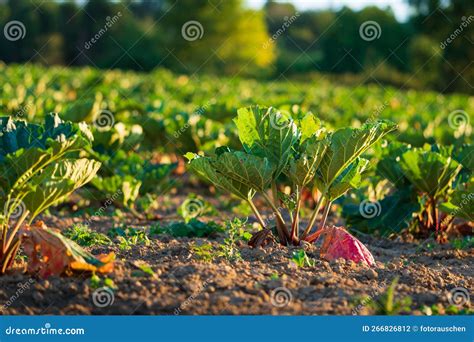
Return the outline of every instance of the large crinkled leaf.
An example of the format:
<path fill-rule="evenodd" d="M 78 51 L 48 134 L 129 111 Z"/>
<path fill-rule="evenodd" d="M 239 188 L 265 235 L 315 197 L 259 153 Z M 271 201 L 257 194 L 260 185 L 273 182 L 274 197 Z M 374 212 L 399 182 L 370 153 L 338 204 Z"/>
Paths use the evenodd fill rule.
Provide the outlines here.
<path fill-rule="evenodd" d="M 25 149 L 35 147 L 45 149 L 52 147 L 56 150 L 65 148 L 62 145 L 66 144 L 67 148 L 76 150 L 80 149 L 93 140 L 93 136 L 87 125 L 83 123 L 77 124 L 61 120 L 57 114 L 46 114 L 44 125 L 29 124 L 22 120 L 14 120 L 10 117 L 0 117 L 0 161 L 8 154 L 12 153 L 20 149 Z"/>
<path fill-rule="evenodd" d="M 314 135 L 305 140 L 305 141 L 301 146 L 301 152 L 299 156 L 291 159 L 290 160 L 288 167 L 285 172 L 292 181 L 295 184 L 301 187 L 308 185 L 314 178 L 328 146 L 329 144 L 329 140 L 325 138 L 321 139 Z"/>
<path fill-rule="evenodd" d="M 42 127 L 34 124 L 28 124 L 24 121 L 20 120 L 14 120 L 10 117 L 0 117 L 0 162 L 8 153 L 13 153 L 19 149 L 34 147 L 44 147 L 44 143 L 40 140 L 42 132 Z"/>
<path fill-rule="evenodd" d="M 383 177 L 387 179 L 394 185 L 398 188 L 402 189 L 407 187 L 410 183 L 408 179 L 405 176 L 401 168 L 398 160 L 402 154 L 410 149 L 410 146 L 408 145 L 396 142 L 391 142 L 384 149 L 380 160 L 377 165 L 377 172 Z"/>
<path fill-rule="evenodd" d="M 45 168 L 42 172 L 35 175 L 29 179 L 28 184 L 29 190 L 23 200 L 24 204 L 31 214 L 31 220 L 44 210 L 53 205 L 59 202 L 65 198 L 78 188 L 89 182 L 96 174 L 101 165 L 100 162 L 83 158 L 84 159 L 66 159 L 50 165 Z M 13 192 L 11 196 L 16 197 L 16 192 Z M 22 195 L 21 192 L 17 195 Z"/>
<path fill-rule="evenodd" d="M 40 126 L 32 124 L 28 124 L 24 121 L 20 120 L 13 120 L 10 118 L 0 118 L 0 163 L 0 184 L 6 188 L 15 188 L 14 191 L 20 191 L 28 183 L 29 179 L 46 167 L 48 165 L 63 158 L 69 153 L 81 150 L 91 143 L 93 136 L 85 124 L 75 124 L 64 122 L 56 115 L 50 115 L 46 116 L 44 125 Z"/>
<path fill-rule="evenodd" d="M 322 192 L 326 192 L 332 184 L 344 171 L 351 164 L 363 153 L 384 136 L 390 132 L 396 129 L 396 125 L 390 122 L 384 121 L 379 121 L 372 124 L 367 124 L 360 128 L 347 128 L 339 129 L 330 136 L 330 144 L 322 160 L 316 179 L 316 185 Z"/>
<path fill-rule="evenodd" d="M 369 233 L 379 232 L 383 235 L 397 233 L 404 229 L 408 228 L 413 218 L 413 214 L 421 210 L 420 205 L 410 188 L 405 189 L 401 189 L 379 201 L 346 205 L 343 208 L 342 214 L 346 221 L 347 225 L 361 231 Z"/>
<path fill-rule="evenodd" d="M 263 157 L 267 157 L 271 163 L 275 166 L 274 178 L 277 178 L 286 166 L 292 153 L 292 148 L 300 137 L 300 133 L 290 115 L 271 107 L 268 108 L 256 106 L 238 109 L 238 116 L 234 120 L 237 127 L 240 140 L 245 149 L 248 153 Z"/>
<path fill-rule="evenodd" d="M 116 256 L 112 253 L 105 255 L 100 255 L 96 257 L 87 252 L 74 242 L 62 236 L 58 230 L 48 228 L 42 221 L 39 221 L 32 226 L 27 225 L 22 231 L 23 247 L 25 253 L 28 257 L 28 272 L 41 278 L 46 278 L 53 275 L 69 274 L 86 271 L 102 273 L 110 273 L 113 269 L 113 261 Z"/>
<path fill-rule="evenodd" d="M 11 191 L 14 186 L 18 192 L 24 187 L 28 185 L 28 181 L 33 175 L 41 170 L 45 166 L 55 159 L 52 149 L 44 150 L 40 148 L 33 147 L 27 149 L 23 148 L 6 155 L 4 159 L 0 163 L 0 182 L 7 191 Z"/>
<path fill-rule="evenodd" d="M 309 112 L 304 115 L 302 119 L 298 120 L 298 128 L 301 132 L 300 143 L 304 144 L 306 140 L 310 138 L 315 136 L 319 137 L 321 134 L 323 129 L 320 121 L 313 113 Z"/>
<path fill-rule="evenodd" d="M 262 158 L 243 152 L 235 151 L 233 152 L 226 152 L 218 155 L 213 163 L 215 168 L 223 175 L 229 178 L 246 185 L 258 191 L 262 192 L 267 189 L 272 179 L 272 175 L 275 170 L 275 166 L 271 165 L 267 158 Z"/>
<path fill-rule="evenodd" d="M 200 156 L 189 152 L 186 156 L 190 161 L 189 164 L 189 169 L 210 183 L 213 184 L 220 189 L 231 193 L 242 199 L 247 200 L 255 195 L 255 191 L 246 184 L 230 179 L 218 171 L 213 164 L 213 158 Z"/>
<path fill-rule="evenodd" d="M 440 209 L 451 216 L 459 217 L 469 221 L 474 221 L 474 185 L 468 190 L 455 190 L 450 196 L 449 201 L 441 204 Z"/>
<path fill-rule="evenodd" d="M 369 162 L 367 159 L 361 158 L 357 158 L 354 162 L 347 167 L 330 186 L 326 194 L 328 201 L 333 201 L 344 194 L 347 191 L 352 188 L 356 188 L 360 186 L 362 179 L 362 173 L 367 169 Z"/>
<path fill-rule="evenodd" d="M 446 190 L 457 175 L 461 169 L 461 165 L 450 157 L 446 157 L 437 152 L 427 151 L 419 148 L 415 148 L 402 154 L 399 161 L 402 172 L 419 191 L 435 198 Z"/>

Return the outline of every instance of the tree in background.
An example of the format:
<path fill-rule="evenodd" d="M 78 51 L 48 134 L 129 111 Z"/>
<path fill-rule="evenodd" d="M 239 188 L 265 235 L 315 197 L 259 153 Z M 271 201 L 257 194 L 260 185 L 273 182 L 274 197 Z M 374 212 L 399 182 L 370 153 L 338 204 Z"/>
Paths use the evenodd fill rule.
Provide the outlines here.
<path fill-rule="evenodd" d="M 418 33 L 425 37 L 425 45 L 432 44 L 431 49 L 427 47 L 424 53 L 428 57 L 436 60 L 434 62 L 430 61 L 430 65 L 424 70 L 423 75 L 433 80 L 431 84 L 441 91 L 464 91 L 473 94 L 474 80 L 474 69 L 471 64 L 474 60 L 474 1 L 452 0 L 447 1 L 437 0 L 407 0 L 416 10 L 416 14 L 410 19 Z M 432 71 L 437 66 L 437 71 L 433 76 Z"/>
<path fill-rule="evenodd" d="M 173 68 L 190 73 L 201 71 L 224 72 L 231 75 L 252 75 L 257 76 L 270 67 L 274 60 L 274 47 L 272 42 L 266 44 L 269 40 L 262 12 L 244 9 L 241 0 L 211 1 L 178 0 L 170 2 L 174 4 L 163 18 L 161 28 L 165 37 L 165 45 L 174 58 L 168 62 Z"/>
<path fill-rule="evenodd" d="M 325 11 L 316 12 L 312 11 L 303 12 L 277 40 L 278 52 L 278 71 L 283 72 L 287 71 L 300 72 L 318 71 L 336 73 L 359 73 L 375 67 L 383 62 L 400 71 L 408 71 L 408 48 L 403 43 L 408 35 L 408 26 L 397 22 L 391 10 L 383 10 L 377 7 L 368 7 L 357 13 L 348 8 L 343 8 L 337 12 Z M 287 18 L 298 12 L 291 4 L 268 1 L 265 6 L 267 17 L 267 24 L 271 35 L 275 34 L 283 25 Z M 370 41 L 366 41 L 359 36 L 359 28 L 364 22 L 375 19 L 381 28 L 381 38 Z M 390 53 L 396 49 L 396 56 Z"/>
<path fill-rule="evenodd" d="M 89 65 L 101 68 L 118 68 L 148 71 L 158 67 L 165 67 L 183 73 L 207 72 L 231 75 L 287 77 L 298 76 L 308 78 L 311 73 L 335 74 L 340 79 L 358 83 L 369 82 L 408 87 L 428 87 L 444 92 L 461 91 L 473 93 L 474 69 L 470 66 L 474 58 L 474 2 L 463 0 L 405 0 L 414 8 L 414 15 L 405 23 L 398 22 L 390 8 L 367 7 L 360 11 L 343 8 L 336 11 L 299 11 L 290 3 L 267 1 L 262 11 L 246 9 L 242 0 L 132 0 L 114 1 L 102 0 L 74 1 L 14 0 L 0 0 L 0 23 L 2 31 L 8 23 L 15 20 L 23 23 L 27 32 L 21 40 L 8 40 L 4 35 L 0 37 L 0 61 L 21 63 L 29 61 L 37 63 L 73 66 Z M 382 31 L 379 38 L 367 41 L 361 38 L 359 28 L 367 21 L 376 21 Z"/>
<path fill-rule="evenodd" d="M 38 48 L 38 38 L 42 36 L 44 32 L 40 26 L 41 22 L 40 22 L 38 13 L 34 9 L 34 4 L 28 1 L 20 0 L 8 0 L 5 5 L 0 6 L 0 17 L 2 21 L 2 26 L 0 43 L 1 59 L 10 62 L 17 62 L 31 60 L 36 56 L 36 51 Z M 23 39 L 13 40 L 6 38 L 3 30 L 6 24 L 15 20 L 21 22 L 24 26 L 26 30 Z M 17 34 L 23 35 L 23 32 L 20 28 L 20 31 L 10 31 L 13 38 Z"/>

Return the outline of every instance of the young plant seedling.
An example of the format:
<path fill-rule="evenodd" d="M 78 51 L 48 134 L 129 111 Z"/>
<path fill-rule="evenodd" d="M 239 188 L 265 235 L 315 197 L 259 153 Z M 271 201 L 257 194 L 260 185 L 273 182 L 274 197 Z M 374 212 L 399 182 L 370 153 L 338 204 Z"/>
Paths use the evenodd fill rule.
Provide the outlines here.
<path fill-rule="evenodd" d="M 124 251 L 129 250 L 136 245 L 142 245 L 149 246 L 150 241 L 144 230 L 131 228 L 132 227 L 127 227 L 123 228 L 119 227 L 114 227 L 116 228 L 112 228 L 108 231 L 108 235 L 113 238 L 116 238 L 119 242 L 119 248 Z"/>
<path fill-rule="evenodd" d="M 307 267 L 315 267 L 315 263 L 313 259 L 312 261 L 308 256 L 304 250 L 297 250 L 299 251 L 294 251 L 292 255 L 292 262 L 296 264 L 297 266 L 302 268 Z"/>
<path fill-rule="evenodd" d="M 216 257 L 213 246 L 210 243 L 199 245 L 192 243 L 190 247 L 191 251 L 195 254 L 197 258 L 201 260 L 206 262 L 210 262 Z"/>
<path fill-rule="evenodd" d="M 412 299 L 408 296 L 401 299 L 395 299 L 396 286 L 398 283 L 398 277 L 396 277 L 389 286 L 385 292 L 381 294 L 379 298 L 375 300 L 370 302 L 370 304 L 375 311 L 375 314 L 380 315 L 398 315 L 404 312 L 410 312 L 411 310 Z"/>
<path fill-rule="evenodd" d="M 82 225 L 76 225 L 64 231 L 64 236 L 79 244 L 81 246 L 85 247 L 104 246 L 108 246 L 112 244 L 112 241 L 106 235 L 93 231 L 89 227 Z"/>

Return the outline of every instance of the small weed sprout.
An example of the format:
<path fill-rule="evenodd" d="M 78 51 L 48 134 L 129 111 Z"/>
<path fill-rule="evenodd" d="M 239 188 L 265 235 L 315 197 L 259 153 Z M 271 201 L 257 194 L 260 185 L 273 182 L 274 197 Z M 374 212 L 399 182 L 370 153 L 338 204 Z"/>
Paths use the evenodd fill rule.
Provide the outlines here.
<path fill-rule="evenodd" d="M 404 312 L 410 312 L 411 310 L 412 299 L 408 296 L 398 300 L 395 298 L 396 286 L 398 283 L 398 276 L 392 282 L 384 293 L 377 299 L 373 301 L 370 301 L 369 305 L 375 310 L 375 314 L 380 315 L 398 315 Z"/>
<path fill-rule="evenodd" d="M 297 251 L 293 251 L 292 257 L 291 261 L 301 268 L 308 267 L 314 267 L 315 265 L 315 261 L 310 259 L 309 257 L 303 249 Z"/>
<path fill-rule="evenodd" d="M 81 246 L 87 247 L 104 246 L 108 246 L 112 244 L 111 239 L 105 235 L 101 233 L 96 232 L 92 230 L 88 227 L 84 225 L 76 225 L 64 231 L 64 236 L 76 242 Z"/>

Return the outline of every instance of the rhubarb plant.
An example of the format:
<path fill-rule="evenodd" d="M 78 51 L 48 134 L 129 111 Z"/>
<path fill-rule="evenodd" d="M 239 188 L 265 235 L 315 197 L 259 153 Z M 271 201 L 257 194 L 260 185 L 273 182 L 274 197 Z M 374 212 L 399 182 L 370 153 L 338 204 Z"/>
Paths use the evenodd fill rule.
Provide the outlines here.
<path fill-rule="evenodd" d="M 357 187 L 361 182 L 363 172 L 368 168 L 368 161 L 362 157 L 363 153 L 388 133 L 396 129 L 395 124 L 387 121 L 368 123 L 359 128 L 344 128 L 331 132 L 325 128 L 317 117 L 310 112 L 297 115 L 270 107 L 254 106 L 237 110 L 239 115 L 234 119 L 243 150 L 232 150 L 226 147 L 217 148 L 214 155 L 206 156 L 194 153 L 186 153 L 190 170 L 222 190 L 229 192 L 247 202 L 263 229 L 251 241 L 261 245 L 270 233 L 270 223 L 263 218 L 261 211 L 255 204 L 254 198 L 258 194 L 273 212 L 278 240 L 283 245 L 293 244 L 298 245 L 302 240 L 314 242 L 323 232 L 332 202 L 352 188 Z M 302 195 L 304 190 L 314 187 L 319 190 L 320 195 L 315 208 L 304 226 L 302 216 Z M 288 196 L 278 190 L 290 186 L 292 195 Z M 319 230 L 313 231 L 320 213 L 324 206 L 324 211 L 319 221 Z M 339 231 L 331 229 L 324 234 Z"/>
<path fill-rule="evenodd" d="M 14 120 L 9 117 L 0 117 L 0 202 L 2 206 L 0 217 L 0 274 L 5 273 L 12 265 L 24 237 L 25 243 L 25 252 L 29 255 L 31 270 L 40 271 L 41 276 L 62 272 L 65 268 L 50 269 L 62 264 L 47 262 L 54 259 L 62 258 L 64 265 L 77 264 L 90 265 L 92 260 L 96 267 L 104 266 L 102 262 L 81 250 L 78 246 L 42 224 L 32 224 L 36 217 L 50 207 L 64 200 L 75 190 L 91 180 L 99 169 L 100 163 L 96 161 L 79 157 L 80 152 L 92 142 L 92 134 L 85 124 L 76 124 L 62 121 L 57 114 L 51 114 L 46 117 L 43 125 L 29 124 L 21 120 Z M 55 246 L 63 246 L 60 248 L 52 248 Z"/>
<path fill-rule="evenodd" d="M 343 207 L 343 215 L 349 225 L 368 232 L 392 233 L 407 229 L 413 234 L 424 237 L 434 234 L 439 242 L 445 241 L 450 234 L 455 235 L 470 230 L 469 224 L 473 219 L 473 170 L 472 145 L 454 146 L 425 145 L 421 147 L 413 147 L 407 144 L 397 142 L 393 142 L 380 151 L 376 169 L 378 176 L 389 181 L 391 189 L 379 200 L 379 214 L 369 219 L 361 213 L 358 205 L 348 205 Z"/>

